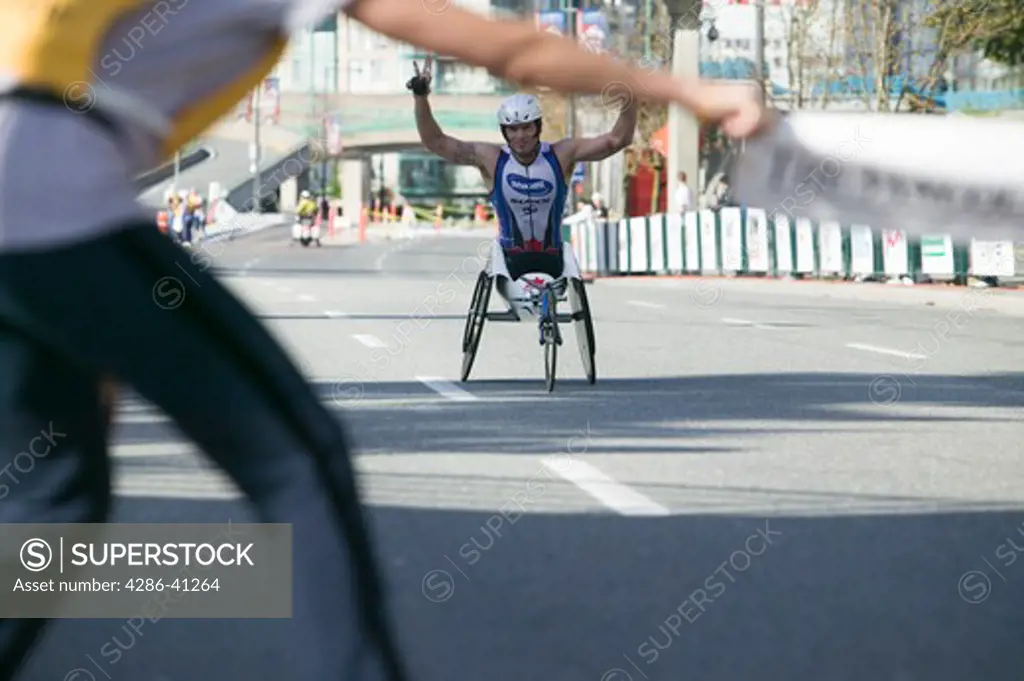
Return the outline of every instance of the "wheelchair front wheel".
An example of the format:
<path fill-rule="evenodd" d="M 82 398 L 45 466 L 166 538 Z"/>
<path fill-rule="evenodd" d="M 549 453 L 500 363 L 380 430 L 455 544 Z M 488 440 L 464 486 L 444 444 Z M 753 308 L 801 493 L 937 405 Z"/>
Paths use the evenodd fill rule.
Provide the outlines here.
<path fill-rule="evenodd" d="M 462 343 L 463 357 L 461 376 L 461 381 L 466 382 L 470 374 L 479 344 L 486 318 L 493 281 L 486 271 L 482 271 L 478 276 L 466 321 Z"/>
<path fill-rule="evenodd" d="M 544 318 L 541 323 L 542 327 L 542 336 L 541 341 L 544 346 L 545 380 L 546 387 L 548 392 L 553 392 L 556 380 L 557 370 L 557 357 L 558 347 L 561 343 L 557 317 L 557 295 L 553 288 L 549 288 L 544 292 L 545 302 L 543 306 Z"/>

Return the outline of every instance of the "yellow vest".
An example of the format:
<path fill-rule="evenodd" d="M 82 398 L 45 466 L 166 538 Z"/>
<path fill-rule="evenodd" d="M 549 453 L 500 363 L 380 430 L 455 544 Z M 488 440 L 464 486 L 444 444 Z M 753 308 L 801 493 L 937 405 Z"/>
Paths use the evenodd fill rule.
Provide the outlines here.
<path fill-rule="evenodd" d="M 19 86 L 44 92 L 57 104 L 67 107 L 88 94 L 89 85 L 95 81 L 91 66 L 96 63 L 103 42 L 112 25 L 123 15 L 146 5 L 148 0 L 0 0 L 0 70 L 15 77 Z M 163 151 L 167 158 L 231 111 L 244 96 L 263 81 L 283 54 L 287 44 L 287 37 L 283 35 L 277 39 L 269 52 L 238 78 L 216 93 L 173 115 L 171 133 L 163 141 Z M 82 102 L 79 111 L 88 107 L 89 102 Z"/>

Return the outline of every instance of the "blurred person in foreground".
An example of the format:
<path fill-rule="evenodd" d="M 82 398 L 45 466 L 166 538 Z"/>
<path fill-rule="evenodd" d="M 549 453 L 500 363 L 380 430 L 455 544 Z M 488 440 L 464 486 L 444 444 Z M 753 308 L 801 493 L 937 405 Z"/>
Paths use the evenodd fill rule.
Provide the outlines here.
<path fill-rule="evenodd" d="M 636 99 L 680 106 L 736 137 L 752 136 L 769 122 L 755 91 L 739 86 L 714 85 L 627 66 L 578 47 L 574 41 L 540 32 L 531 22 L 493 21 L 456 7 L 433 11 L 416 0 L 212 0 L 188 4 L 123 0 L 4 0 L 6 38 L 0 60 L 5 95 L 0 105 L 0 159 L 3 196 L 0 206 L 0 448 L 8 458 L 49 427 L 65 435 L 0 504 L 0 523 L 106 522 L 111 510 L 111 463 L 108 456 L 109 377 L 160 407 L 192 441 L 235 480 L 250 502 L 259 522 L 293 523 L 294 618 L 283 646 L 293 652 L 293 681 L 406 679 L 390 623 L 343 426 L 322 403 L 288 356 L 248 309 L 203 267 L 153 229 L 152 212 L 137 202 L 134 177 L 160 163 L 223 117 L 268 74 L 284 53 L 289 35 L 313 27 L 339 9 L 378 34 L 475 65 L 523 87 L 542 86 L 569 93 L 599 94 L 612 82 L 627 83 Z M 13 679 L 35 646 L 48 620 L 0 620 L 0 680 Z M 117 47 L 156 15 L 162 26 L 130 60 L 117 60 Z"/>

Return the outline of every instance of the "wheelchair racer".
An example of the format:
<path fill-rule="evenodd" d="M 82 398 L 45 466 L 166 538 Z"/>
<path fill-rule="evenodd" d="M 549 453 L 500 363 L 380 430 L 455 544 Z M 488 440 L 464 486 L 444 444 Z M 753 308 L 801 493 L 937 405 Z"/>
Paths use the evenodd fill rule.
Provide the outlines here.
<path fill-rule="evenodd" d="M 630 97 L 610 132 L 596 137 L 570 137 L 551 143 L 541 141 L 542 111 L 536 97 L 528 94 L 515 94 L 505 99 L 498 109 L 497 118 L 506 145 L 461 141 L 446 135 L 435 120 L 427 100 L 432 73 L 432 59 L 427 57 L 422 71 L 414 64 L 416 74 L 406 85 L 414 94 L 416 122 L 421 141 L 428 150 L 453 163 L 476 166 L 481 172 L 490 190 L 490 198 L 499 222 L 498 244 L 509 278 L 498 268 L 495 284 L 499 294 L 509 303 L 509 285 L 527 272 L 541 272 L 559 279 L 565 272 L 567 262 L 575 264 L 571 252 L 564 248 L 561 229 L 570 176 L 577 162 L 599 161 L 618 153 L 632 142 L 637 120 L 636 102 Z"/>

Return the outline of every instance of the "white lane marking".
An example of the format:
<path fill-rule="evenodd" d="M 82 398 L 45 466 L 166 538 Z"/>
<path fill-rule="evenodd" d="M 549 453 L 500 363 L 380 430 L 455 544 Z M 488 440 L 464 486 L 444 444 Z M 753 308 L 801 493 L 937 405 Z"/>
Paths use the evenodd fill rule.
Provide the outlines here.
<path fill-rule="evenodd" d="M 398 244 L 400 245 L 391 248 L 380 255 L 374 262 L 374 269 L 378 271 L 383 270 L 383 265 L 385 260 L 396 251 L 401 250 L 404 244 Z"/>
<path fill-rule="evenodd" d="M 197 471 L 195 475 L 121 475 L 115 477 L 113 486 L 115 496 L 124 497 L 140 497 L 194 499 L 231 499 L 241 497 L 240 492 L 231 481 L 207 475 Z"/>
<path fill-rule="evenodd" d="M 367 334 L 353 334 L 352 337 L 364 345 L 371 348 L 380 348 L 387 346 L 375 336 Z"/>
<path fill-rule="evenodd" d="M 315 301 L 315 297 L 309 294 L 301 294 L 297 296 L 299 301 L 310 302 Z"/>
<path fill-rule="evenodd" d="M 749 327 L 761 330 L 775 330 L 775 328 L 769 324 L 763 324 L 753 321 L 727 317 L 723 317 L 722 321 L 727 324 L 741 326 L 749 326 Z"/>
<path fill-rule="evenodd" d="M 439 377 L 425 377 L 417 376 L 416 379 L 439 394 L 448 399 L 455 401 L 478 401 L 477 396 L 462 389 L 451 382 Z"/>
<path fill-rule="evenodd" d="M 575 459 L 566 464 L 564 459 L 546 458 L 541 461 L 547 468 L 575 485 L 610 509 L 622 515 L 633 516 L 671 516 L 670 510 L 633 489 L 621 483 L 590 464 Z"/>
<path fill-rule="evenodd" d="M 643 307 L 653 309 L 663 309 L 664 305 L 652 303 L 644 301 L 631 300 L 627 303 L 640 307 Z"/>
<path fill-rule="evenodd" d="M 374 269 L 380 271 L 383 269 L 384 261 L 391 255 L 397 252 L 402 251 L 412 246 L 413 242 L 409 239 L 416 238 L 413 236 L 400 236 L 398 238 L 403 240 L 399 242 L 380 255 L 374 262 Z"/>
<path fill-rule="evenodd" d="M 334 318 L 347 317 L 347 313 L 340 311 L 329 310 L 324 312 L 325 316 L 330 318 Z"/>
<path fill-rule="evenodd" d="M 917 360 L 924 360 L 928 358 L 923 355 L 912 353 L 876 346 L 858 343 L 847 343 L 846 347 L 860 350 L 899 357 L 904 359 Z"/>

